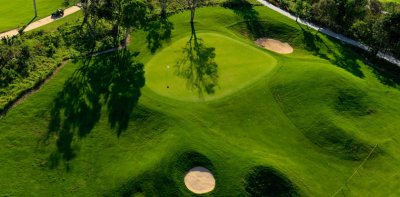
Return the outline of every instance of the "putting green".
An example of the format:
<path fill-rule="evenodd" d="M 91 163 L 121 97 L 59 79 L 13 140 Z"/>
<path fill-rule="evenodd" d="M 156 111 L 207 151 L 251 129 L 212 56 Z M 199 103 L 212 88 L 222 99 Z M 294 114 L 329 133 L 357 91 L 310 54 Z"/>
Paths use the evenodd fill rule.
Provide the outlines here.
<path fill-rule="evenodd" d="M 188 87 L 187 79 L 177 75 L 178 62 L 184 57 L 183 49 L 190 37 L 186 37 L 177 41 L 156 55 L 149 62 L 146 66 L 146 83 L 148 87 L 158 94 L 175 99 L 189 101 L 199 101 L 210 100 L 222 97 L 244 88 L 268 73 L 277 65 L 277 61 L 266 52 L 244 43 L 219 34 L 211 33 L 201 33 L 196 36 L 203 41 L 205 46 L 215 48 L 215 61 L 217 65 L 217 75 L 218 73 L 217 84 L 214 94 L 210 94 L 204 93 L 203 97 L 200 97 L 198 91 Z"/>

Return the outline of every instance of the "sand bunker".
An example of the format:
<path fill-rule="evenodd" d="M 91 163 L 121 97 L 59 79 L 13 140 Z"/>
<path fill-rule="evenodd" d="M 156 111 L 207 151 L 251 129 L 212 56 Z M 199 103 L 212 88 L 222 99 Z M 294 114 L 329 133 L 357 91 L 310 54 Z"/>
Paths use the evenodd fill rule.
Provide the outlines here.
<path fill-rule="evenodd" d="M 187 188 L 191 191 L 197 194 L 202 194 L 207 193 L 211 191 L 215 188 L 215 181 L 214 177 L 211 172 L 207 169 L 203 167 L 195 167 L 189 170 L 189 171 L 184 178 L 184 181 Z"/>
<path fill-rule="evenodd" d="M 293 52 L 293 49 L 288 43 L 284 43 L 278 40 L 272 39 L 261 38 L 256 40 L 256 43 L 260 46 L 272 51 L 282 54 L 289 54 Z"/>

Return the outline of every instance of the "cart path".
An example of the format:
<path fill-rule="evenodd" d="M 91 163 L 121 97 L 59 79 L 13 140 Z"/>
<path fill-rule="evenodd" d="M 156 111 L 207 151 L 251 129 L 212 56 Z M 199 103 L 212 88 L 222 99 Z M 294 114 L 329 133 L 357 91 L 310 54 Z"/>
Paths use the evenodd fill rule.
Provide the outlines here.
<path fill-rule="evenodd" d="M 28 25 L 24 30 L 24 32 L 26 32 L 43 26 L 53 22 L 57 20 L 61 19 L 64 17 L 74 13 L 80 10 L 81 8 L 77 6 L 73 6 L 64 10 L 64 16 L 60 18 L 53 18 L 50 16 L 44 18 L 34 22 Z M 3 33 L 0 33 L 0 38 L 7 37 L 7 36 L 11 37 L 15 35 L 18 35 L 18 29 L 14 29 Z"/>
<path fill-rule="evenodd" d="M 365 51 L 370 51 L 370 47 L 366 45 L 340 34 L 333 32 L 330 30 L 323 27 L 318 26 L 307 21 L 303 20 L 299 18 L 297 21 L 302 24 L 307 26 L 320 32 L 343 42 L 351 45 L 361 49 Z M 276 6 L 264 0 L 256 0 L 259 2 L 263 5 L 287 17 L 293 20 L 296 20 L 296 16 L 293 15 L 288 12 L 283 10 Z M 400 60 L 388 54 L 382 52 L 378 52 L 377 57 L 381 58 L 400 67 Z"/>

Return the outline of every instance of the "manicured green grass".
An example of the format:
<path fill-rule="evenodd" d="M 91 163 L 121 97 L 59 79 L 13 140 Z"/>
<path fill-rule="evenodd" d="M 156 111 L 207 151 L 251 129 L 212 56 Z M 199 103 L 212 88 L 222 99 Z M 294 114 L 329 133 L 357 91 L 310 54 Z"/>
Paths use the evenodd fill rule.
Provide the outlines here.
<path fill-rule="evenodd" d="M 242 89 L 271 71 L 276 66 L 276 62 L 274 58 L 265 53 L 261 50 L 249 45 L 236 41 L 231 38 L 218 34 L 205 33 L 196 35 L 201 39 L 205 41 L 205 45 L 209 45 L 211 47 L 215 46 L 217 56 L 215 57 L 218 68 L 218 75 L 217 86 L 214 94 L 206 94 L 203 98 L 199 98 L 197 90 L 188 89 L 186 80 L 176 74 L 178 63 L 184 54 L 182 54 L 182 48 L 189 39 L 189 37 L 184 38 L 176 42 L 156 55 L 148 64 L 146 71 L 147 86 L 162 95 L 176 99 L 196 101 L 200 99 L 205 100 L 216 98 L 220 98 L 235 91 Z M 235 58 L 238 54 L 241 54 L 239 59 Z"/>
<path fill-rule="evenodd" d="M 195 99 L 198 93 L 186 90 L 184 78 L 165 73 L 166 65 L 172 65 L 183 57 L 182 50 L 191 34 L 188 11 L 169 17 L 174 26 L 171 39 L 153 55 L 147 48 L 146 35 L 142 32 L 132 33 L 130 50 L 140 52 L 137 59 L 145 63 L 145 79 L 147 85 L 143 88 L 139 102 L 131 114 L 120 116 L 113 110 L 116 106 L 128 108 L 130 102 L 111 102 L 97 90 L 99 85 L 106 85 L 110 90 L 120 87 L 117 97 L 130 92 L 132 86 L 101 84 L 110 68 L 102 64 L 96 64 L 81 72 L 89 72 L 82 77 L 77 70 L 79 64 L 68 64 L 47 84 L 39 91 L 14 108 L 0 120 L 0 194 L 7 196 L 96 196 L 100 195 L 149 196 L 188 196 L 193 195 L 184 187 L 183 178 L 186 171 L 195 165 L 202 165 L 213 171 L 216 179 L 216 190 L 204 196 L 242 196 L 247 192 L 254 194 L 267 190 L 285 194 L 311 196 L 331 196 L 346 184 L 343 194 L 357 196 L 382 196 L 399 195 L 398 185 L 400 157 L 399 153 L 400 105 L 400 91 L 398 87 L 385 85 L 378 79 L 384 79 L 361 61 L 356 54 L 342 45 L 314 32 L 264 7 L 258 7 L 251 11 L 261 22 L 256 24 L 244 22 L 241 16 L 228 9 L 216 7 L 197 9 L 195 26 L 197 36 L 203 40 L 203 46 L 215 48 L 215 62 L 218 66 L 218 87 L 212 96 L 205 95 L 205 100 Z M 260 48 L 247 38 L 252 32 L 246 28 L 255 26 L 265 36 L 288 41 L 296 49 L 292 55 L 280 55 Z M 60 123 L 72 122 L 66 135 L 48 135 L 58 109 Z M 347 182 L 349 178 L 377 143 L 378 148 L 353 178 Z M 112 126 L 113 121 L 129 117 L 128 128 L 120 130 Z M 129 76 L 114 70 L 123 83 L 130 81 Z M 70 150 L 73 158 L 67 161 L 62 158 Z M 104 60 L 109 56 L 100 56 L 97 60 Z M 180 91 L 170 92 L 176 86 Z M 247 69 L 238 66 L 247 64 Z M 175 84 L 167 89 L 166 84 Z M 66 140 L 57 143 L 57 138 Z M 68 146 L 72 136 L 72 146 Z M 97 98 L 100 104 L 92 101 Z"/>
<path fill-rule="evenodd" d="M 34 18 L 34 13 L 33 0 L 11 0 L 13 1 L 5 0 L 0 0 L 0 32 L 3 32 L 12 29 L 24 26 Z M 38 17 L 34 19 L 37 20 L 48 16 L 58 8 L 64 7 L 63 4 L 64 0 L 36 0 L 37 6 Z"/>
<path fill-rule="evenodd" d="M 391 2 L 400 3 L 400 0 L 380 0 L 383 2 Z"/>

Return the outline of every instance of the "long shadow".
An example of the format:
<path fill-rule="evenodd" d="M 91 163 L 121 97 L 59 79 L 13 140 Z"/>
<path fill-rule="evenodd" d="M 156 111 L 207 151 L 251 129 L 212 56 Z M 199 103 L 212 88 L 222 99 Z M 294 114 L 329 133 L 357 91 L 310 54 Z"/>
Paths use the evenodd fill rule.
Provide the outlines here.
<path fill-rule="evenodd" d="M 346 70 L 354 75 L 363 79 L 364 75 L 361 70 L 361 66 L 357 62 L 358 59 L 356 54 L 347 49 L 342 46 L 338 45 L 338 46 L 334 51 L 320 38 L 318 34 L 313 34 L 308 30 L 304 29 L 299 23 L 299 27 L 301 28 L 303 36 L 303 42 L 305 49 L 309 51 L 314 55 L 327 60 L 333 64 Z"/>
<path fill-rule="evenodd" d="M 180 77 L 184 78 L 186 81 L 187 88 L 193 91 L 197 91 L 199 98 L 203 98 L 205 93 L 209 95 L 214 94 L 218 85 L 218 66 L 215 60 L 216 55 L 214 47 L 207 47 L 203 42 L 203 40 L 198 38 L 196 34 L 195 28 L 193 23 L 191 23 L 191 36 L 183 49 L 183 58 L 178 61 L 176 65 L 176 74 Z"/>
<path fill-rule="evenodd" d="M 20 29 L 18 31 L 21 35 L 27 27 L 38 17 L 36 16 L 34 16 L 31 20 Z"/>
<path fill-rule="evenodd" d="M 132 112 L 137 104 L 141 94 L 140 90 L 144 85 L 145 81 L 144 77 L 143 64 L 132 61 L 137 54 L 131 54 L 128 50 L 121 50 L 109 55 L 94 58 L 93 62 L 83 66 L 74 73 L 72 77 L 67 80 L 62 90 L 55 99 L 51 111 L 51 119 L 48 127 L 47 140 L 52 136 L 56 136 L 56 142 L 57 150 L 50 155 L 50 167 L 56 167 L 62 159 L 67 162 L 74 158 L 76 154 L 73 147 L 73 141 L 75 136 L 82 138 L 88 135 L 100 119 L 103 106 L 107 108 L 108 120 L 111 128 L 115 130 L 117 136 L 127 129 L 129 120 Z"/>
<path fill-rule="evenodd" d="M 264 27 L 260 21 L 259 14 L 255 9 L 254 11 L 253 5 L 246 0 L 227 0 L 229 1 L 224 2 L 222 6 L 229 9 L 233 10 L 235 14 L 243 18 L 244 21 L 246 25 L 246 27 L 253 39 L 261 38 L 266 36 L 266 31 Z"/>
<path fill-rule="evenodd" d="M 145 26 L 145 31 L 147 31 L 147 35 L 146 40 L 147 40 L 148 48 L 150 49 L 151 53 L 155 53 L 158 49 L 162 47 L 163 42 L 169 42 L 171 37 L 172 31 L 174 28 L 173 23 L 169 21 L 166 15 L 161 15 L 147 23 L 146 28 Z"/>
<path fill-rule="evenodd" d="M 363 78 L 364 76 L 360 66 L 357 62 L 357 59 L 362 60 L 367 64 L 373 68 L 373 72 L 379 81 L 383 84 L 391 87 L 400 88 L 400 70 L 397 66 L 378 58 L 374 55 L 370 53 L 357 48 L 348 49 L 344 47 L 340 46 L 337 48 L 338 52 L 332 51 L 326 43 L 316 34 L 312 34 L 311 32 L 304 29 L 299 25 L 302 30 L 304 40 L 303 41 L 304 46 L 307 50 L 312 52 L 314 55 L 327 60 L 336 65 L 350 72 L 356 76 Z M 326 54 L 332 55 L 334 57 L 330 57 Z M 323 50 L 328 51 L 324 53 Z"/>

